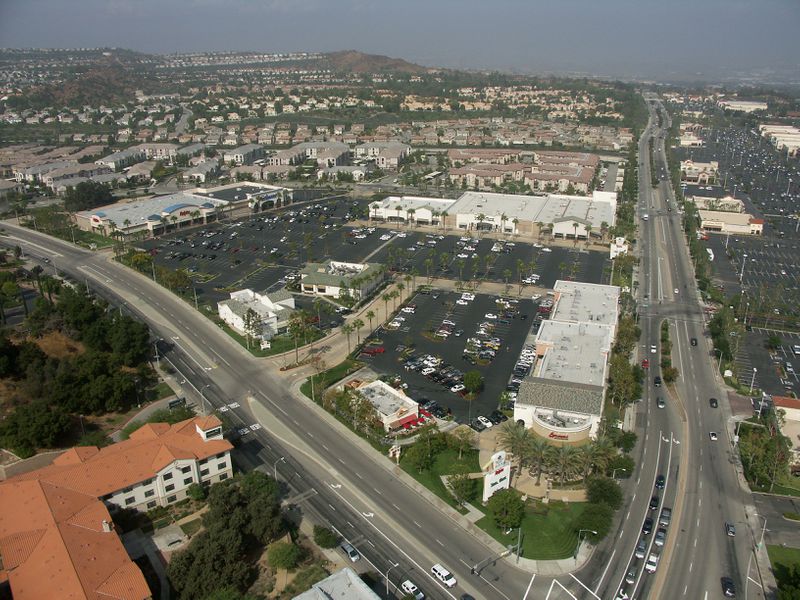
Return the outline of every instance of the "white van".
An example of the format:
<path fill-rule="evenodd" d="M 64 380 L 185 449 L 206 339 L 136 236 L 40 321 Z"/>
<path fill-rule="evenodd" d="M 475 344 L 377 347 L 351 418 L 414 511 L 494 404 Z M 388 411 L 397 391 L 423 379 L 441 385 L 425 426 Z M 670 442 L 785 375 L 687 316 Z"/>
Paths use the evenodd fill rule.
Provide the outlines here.
<path fill-rule="evenodd" d="M 457 582 L 453 575 L 445 568 L 440 564 L 436 563 L 431 569 L 431 572 L 434 576 L 447 587 L 450 588 L 454 587 L 457 583 Z"/>

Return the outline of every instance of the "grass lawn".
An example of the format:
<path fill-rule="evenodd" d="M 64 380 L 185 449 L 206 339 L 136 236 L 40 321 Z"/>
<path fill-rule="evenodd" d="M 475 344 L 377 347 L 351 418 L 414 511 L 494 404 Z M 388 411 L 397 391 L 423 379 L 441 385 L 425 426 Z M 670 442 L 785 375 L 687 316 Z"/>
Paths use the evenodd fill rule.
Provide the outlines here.
<path fill-rule="evenodd" d="M 458 458 L 458 451 L 451 449 L 446 449 L 438 455 L 431 469 L 420 473 L 415 469 L 410 467 L 407 462 L 403 461 L 402 454 L 400 465 L 406 472 L 452 507 L 458 509 L 458 504 L 442 482 L 440 476 L 464 472 L 480 472 L 478 461 L 478 452 L 474 450 L 465 452 L 460 462 Z M 476 480 L 476 492 L 478 489 L 479 480 Z"/>
<path fill-rule="evenodd" d="M 572 556 L 578 541 L 577 534 L 572 525 L 584 510 L 586 503 L 573 503 L 551 502 L 547 505 L 538 502 L 526 504 L 526 514 L 522 524 L 523 531 L 522 554 L 524 558 L 539 560 L 551 560 L 567 558 Z M 516 530 L 507 535 L 496 526 L 490 515 L 478 520 L 477 525 L 505 546 L 516 544 L 518 534 Z"/>
<path fill-rule="evenodd" d="M 346 360 L 331 368 L 319 374 L 314 376 L 315 386 L 315 395 L 318 401 L 321 397 L 321 393 L 327 388 L 342 379 L 350 373 L 362 367 L 362 363 L 347 358 Z M 301 392 L 309 398 L 311 398 L 311 386 L 310 377 L 301 386 Z"/>
<path fill-rule="evenodd" d="M 182 530 L 189 538 L 199 531 L 202 526 L 202 519 L 198 518 L 181 525 L 180 526 Z"/>
<path fill-rule="evenodd" d="M 768 545 L 767 548 L 768 553 L 779 589 L 784 585 L 788 583 L 789 570 L 792 565 L 796 565 L 800 568 L 800 549 L 775 545 Z"/>
<path fill-rule="evenodd" d="M 157 386 L 147 391 L 147 396 L 148 400 L 156 401 L 175 394 L 171 387 L 167 384 L 163 382 L 159 382 Z"/>
<path fill-rule="evenodd" d="M 294 340 L 290 337 L 286 335 L 282 335 L 274 337 L 270 341 L 271 347 L 262 351 L 257 340 L 251 340 L 249 351 L 254 357 L 266 357 L 294 350 Z M 213 318 L 214 322 L 218 324 L 225 332 L 239 343 L 243 347 L 248 350 L 246 338 L 235 331 L 219 319 Z M 315 328 L 314 331 L 313 341 L 309 336 L 306 343 L 319 340 L 326 334 Z M 304 344 L 301 340 L 298 342 L 299 356 L 301 361 L 307 352 L 301 348 Z M 291 357 L 287 358 L 287 362 L 294 362 L 294 354 Z"/>

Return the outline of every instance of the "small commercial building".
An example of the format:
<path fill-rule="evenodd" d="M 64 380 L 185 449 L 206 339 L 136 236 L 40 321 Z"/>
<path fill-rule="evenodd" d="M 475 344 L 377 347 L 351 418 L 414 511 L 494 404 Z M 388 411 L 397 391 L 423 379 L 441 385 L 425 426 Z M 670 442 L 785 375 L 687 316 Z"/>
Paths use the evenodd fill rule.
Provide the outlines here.
<path fill-rule="evenodd" d="M 294 297 L 286 289 L 270 293 L 266 292 L 255 292 L 249 289 L 244 289 L 230 293 L 230 299 L 218 302 L 218 315 L 227 324 L 241 335 L 250 335 L 258 340 L 266 341 L 286 330 L 295 307 Z M 248 333 L 248 322 L 252 317 L 253 322 Z"/>
<path fill-rule="evenodd" d="M 698 210 L 700 221 L 700 228 L 704 231 L 709 232 L 740 235 L 763 235 L 764 220 L 754 217 L 747 213 L 738 213 L 719 211 Z"/>
<path fill-rule="evenodd" d="M 363 397 L 368 400 L 375 409 L 378 416 L 383 425 L 385 431 L 388 432 L 418 424 L 420 420 L 419 404 L 407 396 L 401 391 L 394 388 L 381 380 L 376 380 L 356 388 L 357 392 Z"/>
<path fill-rule="evenodd" d="M 347 566 L 313 585 L 310 589 L 294 597 L 293 600 L 381 600 L 379 596 L 365 583 L 357 573 Z"/>
<path fill-rule="evenodd" d="M 691 184 L 695 184 L 708 186 L 716 183 L 719 175 L 719 166 L 718 161 L 702 162 L 696 162 L 689 159 L 680 161 L 681 181 Z"/>
<path fill-rule="evenodd" d="M 718 186 L 688 185 L 682 185 L 684 197 L 695 205 L 697 209 L 702 210 L 741 213 L 745 212 L 745 205 L 743 201 L 732 196 L 723 188 Z"/>
<path fill-rule="evenodd" d="M 395 222 L 400 223 L 411 222 L 422 225 L 440 225 L 449 212 L 454 203 L 454 200 L 412 196 L 389 196 L 383 200 L 372 202 L 369 206 L 369 219 L 387 222 Z"/>
<path fill-rule="evenodd" d="M 310 263 L 300 271 L 300 288 L 303 293 L 338 298 L 350 297 L 358 301 L 366 297 L 383 282 L 385 274 L 383 265 L 376 263 L 351 263 L 329 260 L 322 263 Z"/>

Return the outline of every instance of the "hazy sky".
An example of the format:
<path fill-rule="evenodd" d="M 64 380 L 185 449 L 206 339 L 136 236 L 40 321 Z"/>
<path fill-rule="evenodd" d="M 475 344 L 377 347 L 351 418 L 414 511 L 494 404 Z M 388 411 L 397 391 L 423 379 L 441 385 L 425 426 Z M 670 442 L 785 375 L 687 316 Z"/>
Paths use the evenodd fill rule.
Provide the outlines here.
<path fill-rule="evenodd" d="M 327 51 L 351 49 L 397 57 L 432 66 L 525 71 L 578 71 L 601 75 L 639 75 L 661 77 L 674 73 L 715 75 L 735 70 L 797 69 L 800 61 L 796 40 L 800 34 L 800 0 L 0 0 L 0 47 L 79 47 L 112 46 L 159 53 L 212 50 Z"/>

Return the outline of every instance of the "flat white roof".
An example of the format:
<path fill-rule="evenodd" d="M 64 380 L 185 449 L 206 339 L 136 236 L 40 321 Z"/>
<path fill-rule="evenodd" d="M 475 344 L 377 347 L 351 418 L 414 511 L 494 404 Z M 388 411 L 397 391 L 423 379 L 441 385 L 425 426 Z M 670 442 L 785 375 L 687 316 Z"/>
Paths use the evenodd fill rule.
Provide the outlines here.
<path fill-rule="evenodd" d="M 172 212 L 182 206 L 199 208 L 205 205 L 228 205 L 227 201 L 202 196 L 184 192 L 160 196 L 154 196 L 150 198 L 129 200 L 87 211 L 77 213 L 83 217 L 89 219 L 93 216 L 114 222 L 118 229 L 125 229 L 125 220 L 129 221 L 131 226 L 136 226 L 151 220 L 158 220 L 159 215 Z"/>
<path fill-rule="evenodd" d="M 537 351 L 542 352 L 542 346 L 549 346 L 538 364 L 533 376 L 558 382 L 578 383 L 603 387 L 605 383 L 605 366 L 612 342 L 612 328 L 607 325 L 596 323 L 544 320 L 537 336 Z"/>
<path fill-rule="evenodd" d="M 554 305 L 550 320 L 557 321 L 598 323 L 615 329 L 618 319 L 618 303 L 620 288 L 616 286 L 561 280 L 557 280 L 554 286 L 557 300 Z"/>
<path fill-rule="evenodd" d="M 381 380 L 376 380 L 357 389 L 375 408 L 378 413 L 384 416 L 390 416 L 405 408 L 407 412 L 415 411 L 417 407 L 417 403 Z"/>
<path fill-rule="evenodd" d="M 441 212 L 447 211 L 450 216 L 455 214 L 452 208 L 456 201 L 451 199 L 434 198 L 414 196 L 388 196 L 382 200 L 369 203 L 371 206 L 377 203 L 380 209 L 392 211 L 399 205 L 401 207 L 401 216 L 405 217 L 404 212 L 409 209 L 414 209 L 427 208 Z"/>

